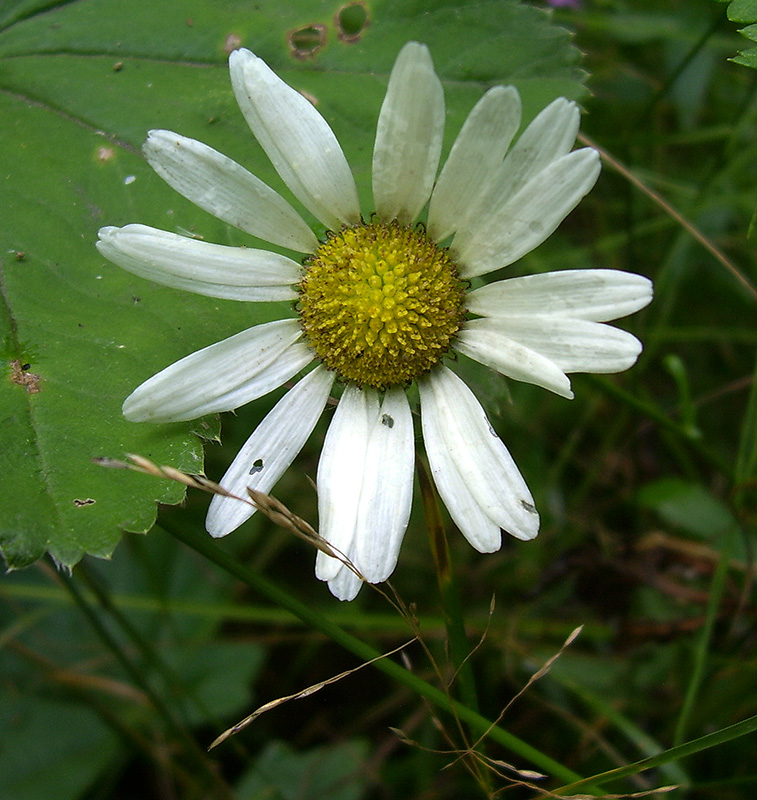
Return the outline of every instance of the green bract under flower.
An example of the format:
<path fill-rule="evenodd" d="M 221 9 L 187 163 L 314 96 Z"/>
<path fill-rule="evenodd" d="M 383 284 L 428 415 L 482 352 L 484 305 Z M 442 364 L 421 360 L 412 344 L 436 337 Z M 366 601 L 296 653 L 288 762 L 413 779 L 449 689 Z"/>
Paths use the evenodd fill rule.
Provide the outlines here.
<path fill-rule="evenodd" d="M 464 298 L 465 290 L 458 277 L 456 266 L 447 253 L 428 238 L 422 228 L 411 228 L 394 223 L 376 223 L 343 229 L 329 236 L 305 262 L 305 274 L 299 286 L 299 312 L 306 337 L 319 359 L 345 382 L 381 389 L 404 384 L 428 372 L 449 351 L 451 342 L 465 318 Z"/>

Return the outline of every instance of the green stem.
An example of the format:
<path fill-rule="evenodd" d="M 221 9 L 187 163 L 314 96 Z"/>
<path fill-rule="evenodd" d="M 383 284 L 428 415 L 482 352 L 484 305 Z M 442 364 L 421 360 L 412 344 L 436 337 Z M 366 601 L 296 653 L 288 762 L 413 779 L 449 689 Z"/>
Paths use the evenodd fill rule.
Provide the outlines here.
<path fill-rule="evenodd" d="M 693 669 L 682 708 L 676 724 L 673 741 L 674 745 L 680 745 L 685 739 L 686 729 L 697 698 L 704 674 L 705 664 L 713 629 L 724 588 L 732 551 L 732 544 L 736 535 L 733 529 L 726 532 L 727 540 L 722 552 L 714 574 L 708 600 L 705 622 L 695 654 Z"/>
<path fill-rule="evenodd" d="M 122 610 L 149 613 L 161 612 L 185 616 L 199 621 L 207 619 L 256 623 L 283 626 L 301 626 L 302 622 L 285 610 L 261 605 L 240 606 L 232 602 L 197 601 L 113 592 L 111 601 Z M 349 628 L 367 633 L 399 635 L 407 631 L 404 621 L 394 613 L 360 613 L 356 609 L 339 607 L 330 614 L 332 620 Z M 32 600 L 70 607 L 73 602 L 70 595 L 57 586 L 21 583 L 17 580 L 2 586 L 2 596 L 25 600 Z M 562 642 L 578 624 L 570 620 L 535 620 L 519 619 L 519 630 L 525 637 Z M 582 631 L 582 639 L 604 645 L 614 637 L 614 631 L 605 623 L 587 622 Z M 489 626 L 487 618 L 478 613 L 468 619 L 468 629 L 480 634 L 488 627 L 491 633 L 496 634 L 507 630 L 502 624 L 494 621 Z M 421 628 L 434 636 L 441 631 L 444 621 L 439 615 L 419 614 L 417 618 Z M 88 600 L 94 601 L 94 595 L 88 589 L 81 594 Z M 0 636 L 0 647 L 9 634 L 7 628 Z M 25 622 L 31 626 L 36 617 Z M 43 609 L 40 614 L 51 613 Z"/>
<path fill-rule="evenodd" d="M 554 790 L 554 795 L 572 795 L 587 789 L 591 790 L 612 780 L 617 780 L 635 775 L 644 771 L 694 754 L 739 737 L 757 731 L 757 714 L 743 721 L 665 751 L 657 755 L 611 770 L 604 772 L 558 788 Z"/>
<path fill-rule="evenodd" d="M 479 711 L 474 675 L 469 657 L 471 650 L 465 628 L 459 591 L 454 576 L 445 528 L 439 506 L 438 497 L 424 461 L 418 457 L 417 469 L 430 544 L 435 564 L 447 635 L 450 658 L 455 669 L 455 676 L 459 689 L 462 702 L 472 710 Z"/>
<path fill-rule="evenodd" d="M 345 631 L 310 605 L 304 604 L 268 580 L 246 568 L 225 552 L 206 534 L 172 524 L 166 517 L 162 526 L 176 538 L 276 604 L 286 609 L 310 627 L 319 631 L 358 657 L 366 661 L 377 658 L 382 655 L 369 645 Z M 466 706 L 451 699 L 446 693 L 423 680 L 395 662 L 384 657 L 374 662 L 376 668 L 438 707 L 448 712 L 468 725 L 480 735 L 486 735 L 522 758 L 527 760 L 544 772 L 561 780 L 575 781 L 582 779 L 576 773 Z"/>

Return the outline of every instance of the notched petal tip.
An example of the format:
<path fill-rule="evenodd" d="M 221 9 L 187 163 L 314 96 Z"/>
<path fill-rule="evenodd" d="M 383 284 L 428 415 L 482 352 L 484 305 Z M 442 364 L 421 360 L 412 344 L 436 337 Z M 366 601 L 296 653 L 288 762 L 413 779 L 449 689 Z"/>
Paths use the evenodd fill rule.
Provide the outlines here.
<path fill-rule="evenodd" d="M 116 237 L 118 233 L 121 229 L 116 226 L 105 226 L 97 232 L 98 239 L 95 243 L 95 246 L 99 252 L 107 257 L 106 251 L 111 243 Z"/>
<path fill-rule="evenodd" d="M 149 164 L 155 168 L 155 161 L 159 158 L 161 153 L 168 151 L 173 152 L 180 146 L 185 138 L 178 134 L 172 131 L 161 129 L 149 130 L 145 140 L 142 145 L 141 150 L 142 154 Z"/>
<path fill-rule="evenodd" d="M 240 47 L 233 50 L 229 55 L 229 62 L 230 66 L 239 65 L 253 60 L 258 58 L 253 52 L 246 48 Z"/>
<path fill-rule="evenodd" d="M 249 76 L 259 71 L 270 71 L 266 63 L 259 57 L 249 50 L 244 48 L 239 48 L 231 53 L 229 57 L 229 66 L 232 82 L 239 80 L 246 83 Z"/>
<path fill-rule="evenodd" d="M 171 141 L 176 141 L 180 136 L 175 132 L 164 129 L 152 129 L 148 131 L 146 139 L 143 145 L 143 150 L 149 146 L 154 146 L 160 143 Z"/>

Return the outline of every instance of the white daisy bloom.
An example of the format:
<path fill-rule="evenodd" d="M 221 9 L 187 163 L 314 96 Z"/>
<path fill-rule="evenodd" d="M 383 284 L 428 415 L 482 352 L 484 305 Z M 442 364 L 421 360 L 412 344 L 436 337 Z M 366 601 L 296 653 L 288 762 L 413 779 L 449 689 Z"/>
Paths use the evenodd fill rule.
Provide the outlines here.
<path fill-rule="evenodd" d="M 171 422 L 236 408 L 286 383 L 313 362 L 317 364 L 279 401 L 241 449 L 220 484 L 232 493 L 245 497 L 247 486 L 268 493 L 304 446 L 326 405 L 335 379 L 345 386 L 324 442 L 317 475 L 320 534 L 370 582 L 385 581 L 393 571 L 410 514 L 414 463 L 414 431 L 406 387 L 418 383 L 422 436 L 435 484 L 456 525 L 477 551 L 492 552 L 500 548 L 503 531 L 523 541 L 536 537 L 540 521 L 525 480 L 470 389 L 442 360 L 455 350 L 513 379 L 533 383 L 570 399 L 570 372 L 608 373 L 627 369 L 636 361 L 642 346 L 632 334 L 604 324 L 645 307 L 653 295 L 650 281 L 638 275 L 603 269 L 554 272 L 497 281 L 470 291 L 468 281 L 513 263 L 545 240 L 593 186 L 601 169 L 597 152 L 589 148 L 572 151 L 579 124 L 578 106 L 562 97 L 546 107 L 516 139 L 521 120 L 520 96 L 512 86 L 489 89 L 472 110 L 439 173 L 445 113 L 442 87 L 426 47 L 413 41 L 404 46 L 395 62 L 379 117 L 372 166 L 375 214 L 363 217 L 351 169 L 329 124 L 305 97 L 278 78 L 260 58 L 241 48 L 229 57 L 234 95 L 252 131 L 292 194 L 331 231 L 321 242 L 287 200 L 239 165 L 205 145 L 167 131 L 151 131 L 144 149 L 148 162 L 177 191 L 216 217 L 257 237 L 303 255 L 300 262 L 269 251 L 212 244 L 139 225 L 102 228 L 98 245 L 102 254 L 121 267 L 164 285 L 220 298 L 253 302 L 294 300 L 293 318 L 254 327 L 179 360 L 142 384 L 124 401 L 124 415 L 131 421 Z M 339 599 L 354 599 L 363 582 L 343 561 L 320 551 L 315 572 Z M 211 502 L 205 527 L 213 537 L 227 536 L 255 512 L 251 506 L 217 495 Z M 413 224 L 427 205 L 427 226 Z"/>

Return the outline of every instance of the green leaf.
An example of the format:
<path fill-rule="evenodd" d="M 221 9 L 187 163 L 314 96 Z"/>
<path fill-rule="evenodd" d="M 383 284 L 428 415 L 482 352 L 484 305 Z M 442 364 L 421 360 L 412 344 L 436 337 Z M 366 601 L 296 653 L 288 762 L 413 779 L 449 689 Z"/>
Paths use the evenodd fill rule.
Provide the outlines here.
<path fill-rule="evenodd" d="M 349 741 L 335 746 L 318 748 L 298 753 L 283 743 L 275 742 L 269 744 L 258 758 L 254 766 L 241 780 L 237 787 L 237 794 L 240 800 L 268 797 L 278 800 L 320 800 L 326 796 L 330 800 L 357 800 L 364 796 L 366 780 L 364 764 L 368 748 L 360 742 Z"/>
<path fill-rule="evenodd" d="M 666 478 L 647 485 L 639 494 L 639 500 L 642 505 L 655 510 L 666 522 L 685 531 L 701 539 L 714 540 L 736 524 L 735 519 L 727 508 L 700 485 L 674 478 Z"/>
<path fill-rule="evenodd" d="M 169 128 L 204 141 L 237 160 L 280 190 L 282 184 L 251 136 L 233 100 L 226 67 L 227 52 L 240 44 L 255 50 L 298 89 L 308 92 L 334 127 L 353 167 L 368 212 L 370 162 L 373 133 L 389 70 L 401 45 L 411 37 L 428 43 L 447 92 L 448 148 L 471 105 L 492 82 L 512 82 L 522 91 L 527 119 L 555 96 L 581 97 L 583 76 L 568 32 L 552 25 L 546 12 L 504 0 L 475 3 L 381 0 L 369 4 L 367 20 L 345 18 L 339 31 L 339 2 L 218 2 L 158 0 L 81 0 L 77 3 L 19 0 L 0 9 L 0 114 L 4 124 L 0 156 L 4 209 L 0 225 L 0 372 L 1 472 L 5 502 L 0 513 L 0 548 L 9 568 L 24 567 L 48 551 L 59 564 L 72 566 L 86 553 L 109 557 L 123 530 L 145 532 L 155 521 L 155 503 L 178 503 L 184 495 L 181 487 L 136 474 L 104 470 L 91 460 L 133 452 L 189 472 L 202 471 L 201 437 L 217 437 L 217 420 L 155 426 L 126 423 L 119 412 L 122 401 L 140 383 L 178 358 L 253 325 L 294 313 L 287 305 L 224 302 L 158 287 L 105 263 L 93 246 L 100 226 L 138 222 L 231 244 L 259 244 L 202 213 L 161 183 L 138 153 L 149 128 Z M 294 50 L 315 33 L 326 42 L 305 59 Z"/>
<path fill-rule="evenodd" d="M 753 22 L 757 21 L 757 0 L 732 0 L 728 9 L 728 18 L 732 21 L 741 23 L 748 22 Z"/>
<path fill-rule="evenodd" d="M 737 23 L 746 23 L 747 27 L 739 29 L 739 33 L 751 41 L 757 41 L 757 25 L 752 23 L 757 23 L 757 0 L 732 0 L 727 10 L 727 15 L 730 20 Z M 738 56 L 730 60 L 747 67 L 757 69 L 757 48 L 752 48 L 740 52 Z"/>
<path fill-rule="evenodd" d="M 76 800 L 94 783 L 99 774 L 117 754 L 121 744 L 118 738 L 93 712 L 76 704 L 40 698 L 30 705 L 29 698 L 5 691 L 0 699 L 0 724 L 3 730 L 2 760 L 3 764 L 2 785 L 3 796 L 17 800 L 42 800 L 53 797 L 63 800 Z M 66 731 L 66 736 L 50 735 L 51 731 Z"/>
<path fill-rule="evenodd" d="M 209 641 L 194 646 L 178 645 L 173 649 L 164 649 L 162 656 L 181 678 L 182 684 L 197 703 L 189 707 L 187 716 L 190 724 L 197 725 L 207 722 L 207 718 L 198 708 L 206 709 L 216 718 L 224 718 L 243 709 L 240 715 L 246 714 L 245 708 L 250 702 L 249 686 L 257 676 L 263 662 L 265 651 L 258 644 L 243 642 Z"/>

